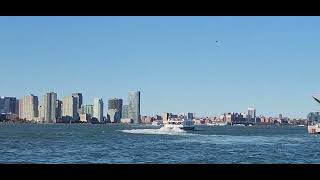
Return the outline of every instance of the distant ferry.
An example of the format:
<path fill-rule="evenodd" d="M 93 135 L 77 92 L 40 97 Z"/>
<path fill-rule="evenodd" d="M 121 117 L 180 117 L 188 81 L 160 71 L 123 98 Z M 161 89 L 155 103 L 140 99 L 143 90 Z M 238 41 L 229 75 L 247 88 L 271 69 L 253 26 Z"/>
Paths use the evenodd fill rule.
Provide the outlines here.
<path fill-rule="evenodd" d="M 308 125 L 308 133 L 313 134 L 320 134 L 320 123 L 318 123 L 314 124 Z"/>
<path fill-rule="evenodd" d="M 178 119 L 169 119 L 164 125 L 165 128 L 173 129 L 175 128 L 179 128 L 185 130 L 194 130 L 195 125 L 194 124 L 193 120 L 191 119 L 182 119 L 176 118 Z"/>

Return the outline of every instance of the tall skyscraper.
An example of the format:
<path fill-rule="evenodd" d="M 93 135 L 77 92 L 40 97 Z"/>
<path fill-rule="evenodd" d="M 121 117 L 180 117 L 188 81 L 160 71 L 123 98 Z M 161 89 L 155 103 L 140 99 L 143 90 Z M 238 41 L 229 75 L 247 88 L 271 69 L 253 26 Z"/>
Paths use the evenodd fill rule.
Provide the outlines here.
<path fill-rule="evenodd" d="M 187 119 L 192 119 L 190 120 L 194 119 L 194 113 L 187 113 Z"/>
<path fill-rule="evenodd" d="M 163 123 L 166 124 L 169 118 L 169 113 L 165 112 L 164 112 L 162 116 Z"/>
<path fill-rule="evenodd" d="M 7 114 L 11 113 L 18 114 L 18 111 L 17 106 L 18 102 L 16 98 L 14 97 L 0 97 L 0 114 L 3 113 L 3 114 Z"/>
<path fill-rule="evenodd" d="M 82 105 L 82 110 L 81 110 L 83 114 L 90 114 L 88 115 L 93 116 L 93 108 L 94 110 L 93 105 Z"/>
<path fill-rule="evenodd" d="M 14 114 L 19 115 L 19 99 L 16 99 L 15 110 Z"/>
<path fill-rule="evenodd" d="M 116 122 L 120 122 L 122 115 L 122 110 L 123 100 L 121 99 L 113 98 L 108 100 L 108 113 L 111 117 L 111 113 L 110 115 L 111 111 L 112 113 L 117 112 L 114 120 Z"/>
<path fill-rule="evenodd" d="M 56 123 L 56 114 L 57 98 L 57 94 L 53 92 L 50 92 L 43 96 L 43 97 L 41 105 L 41 111 L 43 111 L 39 114 L 41 114 L 40 119 L 45 123 Z"/>
<path fill-rule="evenodd" d="M 78 113 L 80 113 L 81 107 L 83 102 L 83 98 L 82 93 L 74 93 L 71 95 L 77 99 L 77 105 Z"/>
<path fill-rule="evenodd" d="M 256 109 L 251 107 L 249 109 L 248 107 L 248 112 L 247 119 L 250 121 L 252 121 L 256 123 Z"/>
<path fill-rule="evenodd" d="M 22 97 L 19 101 L 19 115 L 20 119 L 24 119 L 28 121 L 35 120 L 37 119 L 39 115 L 38 104 L 39 104 L 38 97 L 31 94 L 30 96 L 26 96 Z"/>
<path fill-rule="evenodd" d="M 280 120 L 284 118 L 283 117 L 282 114 L 279 114 L 279 118 Z"/>
<path fill-rule="evenodd" d="M 56 100 L 56 119 L 63 117 L 62 116 L 62 101 L 58 100 Z"/>
<path fill-rule="evenodd" d="M 94 99 L 93 112 L 93 117 L 97 118 L 99 122 L 102 122 L 103 120 L 103 100 L 100 98 L 96 98 Z"/>
<path fill-rule="evenodd" d="M 120 116 L 120 112 L 116 109 L 109 109 L 108 112 L 108 114 L 110 118 L 110 122 L 113 123 L 120 123 L 121 119 Z"/>
<path fill-rule="evenodd" d="M 122 118 L 124 119 L 128 118 L 128 105 L 123 105 L 122 108 Z"/>
<path fill-rule="evenodd" d="M 132 119 L 134 123 L 140 123 L 140 91 L 129 91 L 128 94 L 128 118 Z"/>
<path fill-rule="evenodd" d="M 67 117 L 71 117 L 73 119 L 77 119 L 78 117 L 78 115 L 77 100 L 78 99 L 72 96 L 67 96 L 63 98 L 62 107 L 62 116 Z"/>

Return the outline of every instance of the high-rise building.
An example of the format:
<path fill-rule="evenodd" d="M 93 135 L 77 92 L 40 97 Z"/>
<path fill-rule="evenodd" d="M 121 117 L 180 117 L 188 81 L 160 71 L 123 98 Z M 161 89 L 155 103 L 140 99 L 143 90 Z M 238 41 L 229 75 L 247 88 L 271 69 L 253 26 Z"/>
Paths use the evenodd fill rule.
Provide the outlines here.
<path fill-rule="evenodd" d="M 19 115 L 19 99 L 16 99 L 15 107 L 15 111 L 14 114 Z"/>
<path fill-rule="evenodd" d="M 192 119 L 190 120 L 194 119 L 194 113 L 187 113 L 187 119 Z"/>
<path fill-rule="evenodd" d="M 58 100 L 56 100 L 56 119 L 63 117 L 62 116 L 62 101 Z"/>
<path fill-rule="evenodd" d="M 253 122 L 251 121 L 256 122 L 256 109 L 251 107 L 249 108 L 248 109 L 247 120 Z"/>
<path fill-rule="evenodd" d="M 83 98 L 82 93 L 74 93 L 71 95 L 77 99 L 77 110 L 80 115 L 80 113 L 81 107 L 83 102 Z"/>
<path fill-rule="evenodd" d="M 163 123 L 166 124 L 169 118 L 169 113 L 165 112 L 164 112 L 162 116 Z"/>
<path fill-rule="evenodd" d="M 90 114 L 88 115 L 93 116 L 93 105 L 82 105 L 82 108 L 81 113 L 84 114 Z"/>
<path fill-rule="evenodd" d="M 283 115 L 281 114 L 279 114 L 279 118 L 280 120 L 283 119 Z"/>
<path fill-rule="evenodd" d="M 96 98 L 94 99 L 93 112 L 93 117 L 97 118 L 99 122 L 102 122 L 103 120 L 103 100 L 100 98 Z"/>
<path fill-rule="evenodd" d="M 121 121 L 120 112 L 116 109 L 110 109 L 109 108 L 108 113 L 110 120 L 111 123 L 120 123 Z"/>
<path fill-rule="evenodd" d="M 112 109 L 114 109 L 118 111 L 118 113 L 120 116 L 119 123 L 122 116 L 122 110 L 123 100 L 121 99 L 116 98 L 112 98 L 108 100 L 108 111 Z"/>
<path fill-rule="evenodd" d="M 45 123 L 56 123 L 56 114 L 57 98 L 57 94 L 53 92 L 50 92 L 43 96 L 42 103 L 41 102 L 40 119 Z"/>
<path fill-rule="evenodd" d="M 139 123 L 140 121 L 140 91 L 129 91 L 128 94 L 128 118 L 132 119 L 134 123 Z"/>
<path fill-rule="evenodd" d="M 38 97 L 31 94 L 30 96 L 26 96 L 22 97 L 19 101 L 19 117 L 20 119 L 24 119 L 28 121 L 36 120 L 38 118 L 39 114 L 38 103 L 39 105 L 38 98 Z"/>
<path fill-rule="evenodd" d="M 307 116 L 308 121 L 316 122 L 320 122 L 320 112 L 310 112 Z"/>
<path fill-rule="evenodd" d="M 18 111 L 17 106 L 18 102 L 16 98 L 14 97 L 0 97 L 0 114 L 7 114 L 11 113 L 18 114 Z"/>
<path fill-rule="evenodd" d="M 77 98 L 76 98 L 72 96 L 67 96 L 63 98 L 62 107 L 62 116 L 65 117 L 71 117 L 73 119 L 77 119 L 78 117 L 78 113 L 77 109 L 78 111 L 77 104 Z"/>
<path fill-rule="evenodd" d="M 122 118 L 124 119 L 128 118 L 128 105 L 123 105 L 122 108 Z"/>

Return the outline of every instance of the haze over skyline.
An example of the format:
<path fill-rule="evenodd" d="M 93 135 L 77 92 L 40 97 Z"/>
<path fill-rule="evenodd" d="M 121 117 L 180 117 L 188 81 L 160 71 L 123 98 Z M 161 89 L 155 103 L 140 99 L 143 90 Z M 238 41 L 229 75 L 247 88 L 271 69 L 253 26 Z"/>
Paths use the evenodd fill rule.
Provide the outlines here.
<path fill-rule="evenodd" d="M 318 71 L 320 54 L 320 17 L 0 17 L 0 47 L 1 81 L 0 96 L 14 96 L 18 98 L 31 93 L 41 97 L 47 92 L 55 91 L 60 99 L 75 92 L 83 92 L 84 104 L 93 104 L 93 97 L 100 97 L 107 103 L 108 98 L 115 97 L 122 98 L 127 103 L 128 91 L 141 91 L 141 115 L 159 114 L 163 112 L 194 112 L 198 115 L 218 115 L 225 112 L 246 112 L 248 107 L 257 107 L 257 115 L 263 114 L 276 116 L 280 113 L 290 117 L 305 117 L 311 111 L 320 110 L 320 106 L 312 99 L 312 95 L 320 92 Z"/>

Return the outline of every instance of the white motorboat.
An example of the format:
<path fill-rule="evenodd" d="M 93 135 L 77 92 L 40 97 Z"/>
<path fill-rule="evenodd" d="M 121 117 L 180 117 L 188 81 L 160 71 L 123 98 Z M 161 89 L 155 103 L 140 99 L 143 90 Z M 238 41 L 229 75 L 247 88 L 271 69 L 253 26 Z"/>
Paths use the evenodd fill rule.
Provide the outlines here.
<path fill-rule="evenodd" d="M 169 119 L 164 125 L 165 128 L 173 129 L 178 128 L 185 130 L 194 130 L 195 126 L 193 120 L 189 119 L 184 119 L 177 118 L 173 119 Z"/>
<path fill-rule="evenodd" d="M 320 134 L 320 123 L 318 123 L 314 124 L 308 125 L 308 133 L 313 134 Z"/>

